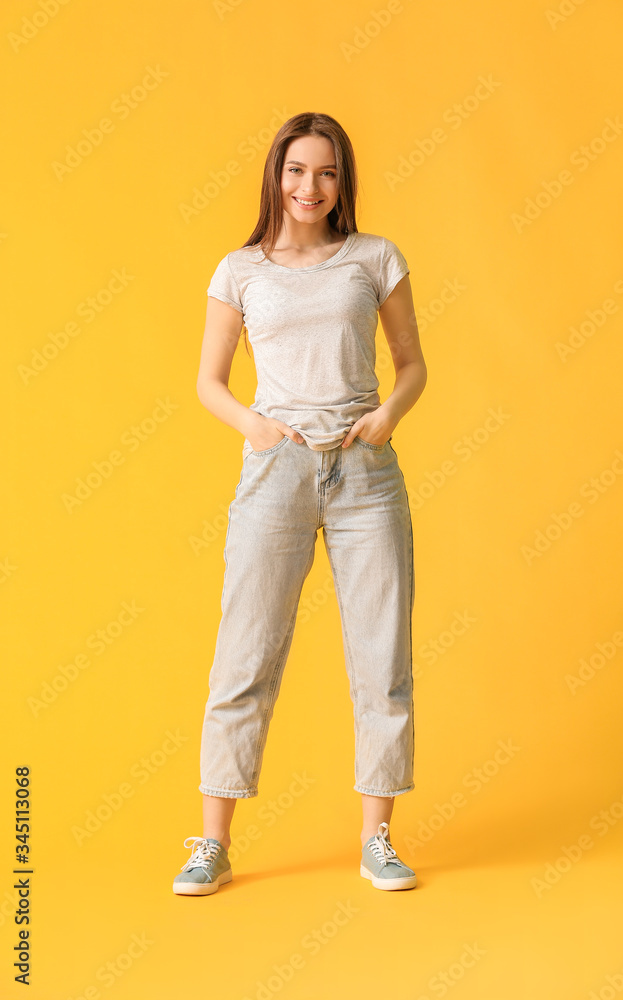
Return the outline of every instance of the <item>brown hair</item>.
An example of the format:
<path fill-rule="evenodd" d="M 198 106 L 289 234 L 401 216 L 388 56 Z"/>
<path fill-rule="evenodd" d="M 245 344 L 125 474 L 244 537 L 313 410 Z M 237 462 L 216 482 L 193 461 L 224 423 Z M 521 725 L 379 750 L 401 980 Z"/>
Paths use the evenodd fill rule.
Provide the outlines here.
<path fill-rule="evenodd" d="M 335 156 L 338 194 L 336 204 L 328 215 L 329 225 L 336 231 L 346 234 L 357 232 L 356 217 L 356 203 L 358 188 L 357 170 L 353 148 L 350 139 L 339 123 L 331 116 L 319 113 L 305 112 L 294 116 L 285 122 L 274 137 L 265 162 L 261 189 L 259 216 L 254 230 L 249 238 L 241 247 L 259 246 L 266 257 L 271 255 L 282 227 L 283 219 L 281 184 L 281 175 L 287 147 L 290 141 L 298 137 L 310 135 L 326 137 L 332 142 Z M 243 323 L 242 331 L 248 354 L 247 330 Z"/>

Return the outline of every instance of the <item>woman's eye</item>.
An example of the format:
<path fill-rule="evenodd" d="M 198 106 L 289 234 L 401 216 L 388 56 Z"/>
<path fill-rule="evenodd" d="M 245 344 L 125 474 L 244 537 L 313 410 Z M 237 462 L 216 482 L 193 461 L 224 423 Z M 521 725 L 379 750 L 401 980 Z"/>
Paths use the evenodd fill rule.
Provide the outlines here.
<path fill-rule="evenodd" d="M 327 171 L 323 171 L 323 174 L 326 174 L 332 177 L 336 176 L 335 172 L 328 170 Z M 300 170 L 300 168 L 296 167 L 291 167 L 288 172 L 292 172 Z"/>

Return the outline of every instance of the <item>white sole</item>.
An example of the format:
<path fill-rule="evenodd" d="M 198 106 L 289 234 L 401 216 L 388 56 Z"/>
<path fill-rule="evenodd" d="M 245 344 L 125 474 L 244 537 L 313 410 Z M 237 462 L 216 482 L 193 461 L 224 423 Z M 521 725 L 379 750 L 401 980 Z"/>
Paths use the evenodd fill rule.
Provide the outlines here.
<path fill-rule="evenodd" d="M 173 882 L 173 892 L 177 894 L 188 895 L 206 895 L 211 894 L 217 891 L 220 885 L 232 881 L 232 870 L 230 869 L 217 877 L 213 882 L 207 883 L 177 882 Z"/>
<path fill-rule="evenodd" d="M 360 865 L 360 875 L 370 880 L 375 888 L 386 890 L 394 890 L 412 888 L 416 886 L 416 875 L 408 876 L 400 878 L 382 879 L 375 876 L 363 865 Z"/>

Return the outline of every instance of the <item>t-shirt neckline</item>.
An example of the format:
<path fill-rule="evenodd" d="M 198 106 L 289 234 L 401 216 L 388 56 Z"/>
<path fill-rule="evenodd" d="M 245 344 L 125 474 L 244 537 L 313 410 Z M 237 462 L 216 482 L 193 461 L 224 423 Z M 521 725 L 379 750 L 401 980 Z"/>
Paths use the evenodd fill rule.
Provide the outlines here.
<path fill-rule="evenodd" d="M 302 267 L 288 267 L 277 263 L 264 256 L 264 262 L 271 268 L 295 273 L 299 273 L 313 271 L 332 265 L 342 258 L 349 249 L 356 235 L 355 231 L 348 233 L 345 241 L 337 252 L 325 260 L 315 264 Z"/>

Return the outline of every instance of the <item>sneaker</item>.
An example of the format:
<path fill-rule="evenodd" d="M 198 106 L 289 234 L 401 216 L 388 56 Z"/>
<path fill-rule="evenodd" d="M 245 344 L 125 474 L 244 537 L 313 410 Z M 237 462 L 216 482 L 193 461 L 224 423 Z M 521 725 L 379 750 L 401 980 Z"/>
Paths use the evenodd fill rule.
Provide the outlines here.
<path fill-rule="evenodd" d="M 370 880 L 375 888 L 386 890 L 413 888 L 416 884 L 416 876 L 413 870 L 399 859 L 389 839 L 389 825 L 384 822 L 379 825 L 377 834 L 373 836 L 363 845 L 360 872 L 361 876 Z"/>
<path fill-rule="evenodd" d="M 227 851 L 219 841 L 213 838 L 191 837 L 184 840 L 184 847 L 189 848 L 187 841 L 191 841 L 191 856 L 181 869 L 181 873 L 176 876 L 173 883 L 173 890 L 175 894 L 198 895 L 210 894 L 216 892 L 221 884 L 232 881 L 232 870 Z"/>

